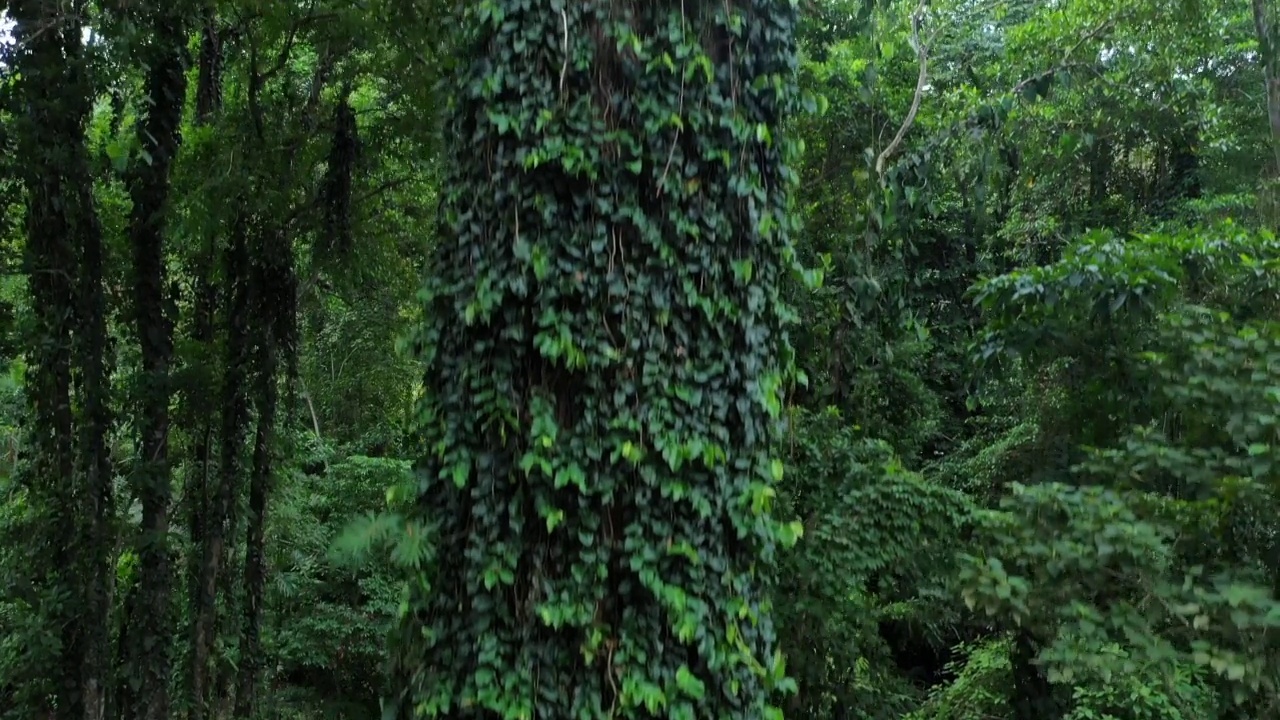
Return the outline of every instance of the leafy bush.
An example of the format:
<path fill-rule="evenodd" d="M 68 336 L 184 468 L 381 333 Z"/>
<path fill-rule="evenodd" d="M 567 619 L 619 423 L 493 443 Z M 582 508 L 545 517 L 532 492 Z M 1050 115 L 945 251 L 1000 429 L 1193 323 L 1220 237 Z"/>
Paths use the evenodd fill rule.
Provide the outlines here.
<path fill-rule="evenodd" d="M 339 532 L 352 518 L 384 508 L 386 488 L 402 483 L 409 471 L 408 461 L 356 455 L 331 464 L 321 474 L 296 473 L 279 491 L 277 508 L 273 512 L 269 543 L 273 571 L 267 595 L 269 617 L 263 642 L 277 683 L 287 686 L 304 686 L 330 700 L 343 697 L 368 711 L 377 708 L 385 655 L 385 637 L 400 598 L 400 579 L 387 562 L 370 561 L 357 566 L 331 560 L 331 548 Z"/>
<path fill-rule="evenodd" d="M 880 634 L 883 623 L 904 624 L 934 635 L 931 644 L 945 651 L 949 642 L 940 630 L 952 618 L 947 610 L 952 563 L 960 546 L 954 541 L 968 525 L 974 508 L 965 495 L 930 482 L 904 468 L 886 442 L 865 439 L 833 409 L 823 413 L 792 410 L 787 444 L 789 464 L 782 489 L 783 511 L 804 523 L 804 536 L 793 550 L 784 554 L 777 609 L 782 640 L 801 691 L 794 708 L 811 717 L 828 717 L 838 707 L 870 717 L 897 717 L 914 703 L 919 693 L 907 674 L 912 671 L 929 672 L 928 664 L 940 664 L 927 647 L 922 657 L 910 657 Z"/>

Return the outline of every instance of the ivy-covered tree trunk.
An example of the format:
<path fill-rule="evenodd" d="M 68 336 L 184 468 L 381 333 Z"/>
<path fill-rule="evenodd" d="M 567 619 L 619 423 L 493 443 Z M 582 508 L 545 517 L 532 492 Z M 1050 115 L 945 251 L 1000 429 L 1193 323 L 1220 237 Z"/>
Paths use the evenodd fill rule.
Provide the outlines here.
<path fill-rule="evenodd" d="M 264 329 L 254 359 L 254 371 L 257 382 L 254 394 L 257 421 L 250 481 L 244 576 L 244 605 L 239 674 L 236 692 L 236 718 L 256 718 L 264 664 L 262 655 L 261 634 L 266 602 L 267 559 L 266 536 L 269 504 L 277 466 L 275 441 L 279 412 L 279 381 L 282 368 L 289 383 L 297 379 L 299 290 L 292 239 L 283 226 L 270 226 L 260 235 L 253 275 L 256 303 L 255 325 Z"/>
<path fill-rule="evenodd" d="M 267 507 L 273 472 L 273 446 L 277 411 L 277 349 L 274 334 L 268 330 L 268 337 L 263 340 L 257 356 L 255 399 L 258 413 L 250 481 L 245 553 L 243 625 L 240 648 L 239 676 L 237 680 L 234 718 L 252 719 L 257 709 L 259 684 L 263 667 L 261 632 L 267 567 L 265 543 L 266 539 Z"/>
<path fill-rule="evenodd" d="M 231 242 L 224 254 L 224 294 L 227 298 L 224 375 L 222 381 L 220 446 L 217 487 L 213 489 L 211 506 L 205 520 L 201 557 L 199 589 L 201 596 L 196 621 L 195 644 L 193 650 L 193 700 L 198 704 L 192 718 L 209 718 L 215 699 L 210 697 L 215 679 L 210 671 L 213 647 L 219 626 L 218 607 L 218 589 L 225 585 L 223 576 L 229 551 L 227 543 L 235 528 L 235 506 L 239 498 L 243 464 L 241 455 L 248 419 L 248 401 L 246 384 L 251 356 L 249 344 L 249 326 L 251 302 L 249 231 L 247 218 L 240 217 L 231 231 Z"/>
<path fill-rule="evenodd" d="M 423 291 L 426 319 L 415 340 L 427 367 L 420 419 L 426 449 L 409 543 L 425 525 L 437 552 L 413 589 L 396 637 L 395 666 L 403 703 L 420 716 L 458 718 L 771 717 L 770 691 L 785 679 L 770 614 L 769 590 L 776 544 L 795 535 L 766 511 L 782 466 L 771 454 L 790 353 L 779 287 L 792 265 L 788 209 L 790 143 L 779 130 L 794 101 L 796 8 L 790 0 L 493 0 L 468 4 L 462 19 L 468 35 L 447 133 L 453 156 L 443 204 L 444 240 Z"/>
<path fill-rule="evenodd" d="M 140 350 L 142 370 L 137 407 L 140 441 L 135 483 L 142 506 L 142 523 L 139 547 L 140 597 L 135 607 L 138 616 L 130 618 L 128 655 L 138 689 L 134 707 L 124 707 L 125 716 L 145 720 L 166 720 L 169 716 L 172 620 L 170 601 L 173 577 L 168 539 L 172 480 L 169 463 L 169 408 L 172 395 L 170 365 L 173 348 L 172 323 L 166 311 L 165 224 L 170 188 L 170 173 L 180 142 L 180 127 L 186 91 L 186 24 L 179 5 L 165 0 L 146 10 L 153 30 L 142 56 L 146 64 L 147 113 L 137 128 L 138 145 L 146 150 L 148 160 L 133 167 L 128 182 L 132 205 L 130 232 L 133 256 L 135 330 Z"/>
<path fill-rule="evenodd" d="M 108 436 L 112 420 L 110 402 L 111 387 L 107 356 L 109 342 L 104 285 L 104 253 L 102 233 L 94 209 L 88 164 L 84 162 L 75 174 L 75 222 L 81 235 L 78 305 L 80 314 L 75 355 L 73 381 L 80 396 L 80 415 L 77 420 L 80 444 L 78 451 L 80 532 L 77 538 L 77 552 L 82 556 L 77 575 L 84 597 L 79 610 L 84 633 L 81 663 L 86 718 L 104 718 L 109 669 L 109 619 L 113 576 L 110 571 L 115 545 L 111 522 L 114 510 L 112 480 L 113 472 Z"/>
<path fill-rule="evenodd" d="M 188 529 L 191 551 L 187 571 L 189 610 L 190 665 L 186 675 L 189 706 L 200 712 L 206 697 L 208 668 L 212 631 L 206 624 L 213 622 L 216 594 L 212 591 L 206 592 L 206 549 L 210 520 L 214 513 L 209 480 L 215 466 L 212 454 L 216 409 L 215 392 L 209 387 L 199 385 L 185 389 L 181 413 L 194 428 L 190 452 L 194 470 L 188 473 L 184 491 L 188 501 Z M 194 121 L 197 126 L 209 125 L 221 105 L 223 76 L 222 38 L 213 0 L 208 0 L 203 7 L 200 47 L 197 64 Z M 190 334 L 196 346 L 212 354 L 215 347 L 215 318 L 220 296 L 214 279 L 219 238 L 209 231 L 194 264 L 195 289 Z M 209 357 L 195 358 L 196 363 L 210 363 Z M 205 377 L 215 377 L 211 366 Z"/>
<path fill-rule="evenodd" d="M 71 389 L 71 338 L 77 315 L 73 304 L 76 263 L 73 240 L 61 198 L 67 192 L 65 176 L 66 144 L 80 142 L 75 114 L 83 103 L 72 95 L 78 89 L 59 82 L 66 67 L 62 55 L 65 41 L 62 31 L 41 32 L 53 19 L 57 3 L 36 1 L 10 3 L 15 45 L 24 50 L 12 59 L 19 78 L 18 89 L 24 110 L 14 130 L 19 154 L 27 160 L 20 164 L 26 204 L 26 239 L 24 265 L 35 318 L 27 346 L 27 397 L 31 407 L 28 460 L 22 478 L 36 512 L 44 512 L 43 534 L 30 540 L 48 560 L 47 571 L 36 582 L 49 593 L 75 598 L 75 532 L 78 522 L 74 484 L 74 420 Z M 66 623 L 59 639 L 65 644 L 59 656 L 48 658 L 55 667 L 29 669 L 33 679 L 49 680 L 56 703 L 72 717 L 83 717 L 75 630 L 80 624 L 69 607 L 48 620 L 52 623 Z"/>
<path fill-rule="evenodd" d="M 105 712 L 108 658 L 109 553 L 112 547 L 108 522 L 111 512 L 111 467 L 106 440 L 110 419 L 107 377 L 102 234 L 94 206 L 84 130 L 93 95 L 82 38 L 83 3 L 19 0 L 8 4 L 16 50 L 12 59 L 24 112 L 16 129 L 27 200 L 26 270 L 36 321 L 29 351 L 28 393 L 33 411 L 33 457 L 26 477 L 34 510 L 44 513 L 49 535 L 36 540 L 50 568 L 43 584 L 53 595 L 47 622 L 61 642 L 52 672 L 54 697 L 60 717 L 100 720 Z"/>

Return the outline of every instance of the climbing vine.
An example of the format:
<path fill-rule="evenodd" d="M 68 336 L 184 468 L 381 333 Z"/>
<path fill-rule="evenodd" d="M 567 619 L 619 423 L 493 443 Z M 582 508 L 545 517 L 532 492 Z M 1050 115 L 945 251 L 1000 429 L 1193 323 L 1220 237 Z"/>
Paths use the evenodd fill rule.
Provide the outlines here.
<path fill-rule="evenodd" d="M 421 565 L 404 605 L 395 647 L 401 707 L 423 717 L 581 718 L 618 717 L 778 717 L 769 693 L 789 686 L 770 615 L 769 590 L 777 545 L 794 541 L 800 527 L 775 521 L 769 508 L 784 464 L 771 452 L 792 367 L 786 326 L 792 317 L 778 290 L 795 265 L 788 208 L 795 143 L 780 133 L 783 120 L 800 106 L 794 83 L 796 8 L 786 0 L 647 2 L 488 0 L 462 12 L 468 33 L 448 127 L 453 164 L 442 206 L 444 238 L 421 295 L 426 319 L 412 339 L 427 369 L 418 425 L 425 447 L 413 521 L 435 535 L 435 558 L 401 557 Z"/>

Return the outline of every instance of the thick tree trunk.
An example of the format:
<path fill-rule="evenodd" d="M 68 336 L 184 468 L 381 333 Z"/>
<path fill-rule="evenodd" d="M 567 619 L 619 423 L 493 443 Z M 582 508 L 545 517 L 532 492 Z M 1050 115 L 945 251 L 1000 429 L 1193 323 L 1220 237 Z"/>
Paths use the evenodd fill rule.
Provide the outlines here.
<path fill-rule="evenodd" d="M 793 154 L 782 123 L 795 104 L 795 5 L 789 0 L 497 0 L 465 7 L 469 30 L 451 105 L 452 173 L 444 183 L 446 227 L 422 295 L 426 318 L 418 336 L 426 372 L 420 494 L 412 512 L 430 531 L 431 575 L 414 581 L 396 641 L 394 670 L 406 705 L 424 704 L 458 720 L 499 716 L 767 718 L 779 657 L 767 601 L 776 544 L 787 536 L 763 511 L 781 464 L 772 458 L 788 344 L 780 285 L 792 266 L 787 204 Z"/>

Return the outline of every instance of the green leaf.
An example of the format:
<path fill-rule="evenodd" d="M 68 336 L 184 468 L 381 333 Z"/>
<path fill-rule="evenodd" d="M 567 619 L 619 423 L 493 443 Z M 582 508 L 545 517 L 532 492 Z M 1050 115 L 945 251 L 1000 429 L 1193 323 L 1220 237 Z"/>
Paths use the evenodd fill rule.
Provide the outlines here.
<path fill-rule="evenodd" d="M 677 686 L 681 692 L 696 700 L 702 699 L 705 694 L 705 685 L 703 681 L 695 676 L 686 665 L 681 665 L 678 669 L 676 675 Z"/>

